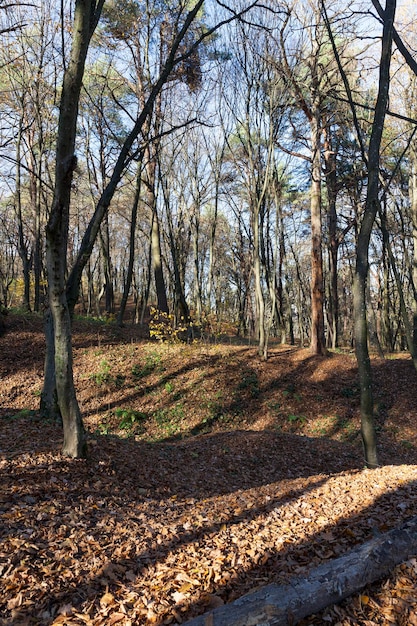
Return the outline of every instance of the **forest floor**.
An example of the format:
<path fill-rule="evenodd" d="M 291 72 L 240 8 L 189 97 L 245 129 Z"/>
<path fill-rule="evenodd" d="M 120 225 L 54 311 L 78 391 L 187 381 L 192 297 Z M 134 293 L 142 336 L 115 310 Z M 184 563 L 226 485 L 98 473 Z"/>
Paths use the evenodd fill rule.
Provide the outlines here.
<path fill-rule="evenodd" d="M 0 340 L 0 437 L 1 467 L 0 512 L 0 625 L 113 625 L 178 624 L 271 582 L 286 584 L 293 576 L 306 576 L 309 569 L 417 515 L 417 376 L 407 355 L 372 360 L 376 394 L 376 405 L 381 467 L 375 470 L 365 469 L 359 432 L 358 386 L 354 354 L 333 351 L 328 357 L 313 357 L 308 350 L 272 344 L 268 361 L 258 359 L 256 348 L 231 338 L 188 344 L 152 343 L 133 326 L 120 330 L 111 324 L 77 321 L 74 326 L 74 365 L 77 394 L 88 433 L 89 459 L 71 460 L 61 457 L 62 431 L 57 424 L 41 420 L 37 412 L 42 384 L 44 342 L 40 317 L 8 315 L 6 333 Z M 375 584 L 340 604 L 304 620 L 303 624 L 373 625 L 378 624 L 417 625 L 417 554 L 396 569 L 390 578 Z"/>

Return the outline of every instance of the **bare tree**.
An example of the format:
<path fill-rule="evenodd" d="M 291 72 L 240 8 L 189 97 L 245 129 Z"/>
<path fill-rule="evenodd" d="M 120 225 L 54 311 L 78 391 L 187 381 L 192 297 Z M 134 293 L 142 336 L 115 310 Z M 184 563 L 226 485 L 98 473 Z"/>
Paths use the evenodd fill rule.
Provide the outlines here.
<path fill-rule="evenodd" d="M 119 183 L 131 162 L 136 158 L 142 147 L 137 141 L 162 89 L 167 82 L 173 70 L 189 59 L 201 42 L 224 24 L 244 14 L 258 2 L 253 2 L 239 13 L 232 11 L 225 20 L 218 22 L 209 30 L 204 29 L 191 39 L 190 44 L 183 46 L 186 36 L 205 0 L 197 0 L 190 10 L 184 14 L 183 6 L 179 7 L 177 27 L 174 31 L 159 73 L 130 131 L 123 142 L 110 179 L 99 199 L 96 208 L 82 239 L 77 257 L 67 279 L 67 255 L 71 185 L 77 161 L 74 151 L 79 100 L 86 58 L 90 42 L 100 16 L 104 1 L 77 0 L 75 6 L 71 55 L 64 74 L 57 139 L 54 199 L 47 227 L 47 261 L 49 296 L 53 325 L 53 333 L 49 331 L 47 336 L 54 339 L 54 359 L 51 358 L 51 345 L 45 363 L 56 367 L 46 370 L 43 402 L 46 409 L 54 404 L 50 395 L 46 399 L 45 388 L 52 389 L 51 381 L 55 380 L 58 404 L 64 427 L 64 437 L 63 454 L 73 457 L 80 457 L 86 454 L 86 445 L 84 429 L 74 387 L 71 338 L 71 317 L 79 295 L 82 272 L 89 259 L 101 225 Z"/>
<path fill-rule="evenodd" d="M 368 181 L 365 208 L 358 236 L 355 274 L 353 290 L 354 300 L 354 325 L 355 347 L 358 366 L 360 388 L 361 428 L 366 464 L 370 467 L 378 467 L 377 445 L 373 412 L 372 377 L 368 343 L 367 304 L 366 294 L 369 269 L 369 244 L 372 230 L 379 207 L 379 175 L 380 149 L 388 101 L 390 81 L 390 70 L 393 36 L 393 25 L 396 8 L 396 0 L 387 0 L 383 23 L 382 44 L 379 72 L 378 91 L 368 153 Z"/>
<path fill-rule="evenodd" d="M 54 369 L 58 404 L 64 427 L 63 455 L 80 458 L 86 454 L 86 446 L 84 429 L 74 387 L 71 336 L 71 313 L 66 295 L 67 255 L 71 183 L 77 163 L 75 152 L 76 129 L 79 101 L 86 59 L 90 41 L 99 19 L 104 0 L 77 0 L 75 4 L 71 52 L 69 62 L 64 74 L 57 136 L 54 197 L 47 225 L 47 264 L 49 299 L 50 309 L 53 323 Z"/>

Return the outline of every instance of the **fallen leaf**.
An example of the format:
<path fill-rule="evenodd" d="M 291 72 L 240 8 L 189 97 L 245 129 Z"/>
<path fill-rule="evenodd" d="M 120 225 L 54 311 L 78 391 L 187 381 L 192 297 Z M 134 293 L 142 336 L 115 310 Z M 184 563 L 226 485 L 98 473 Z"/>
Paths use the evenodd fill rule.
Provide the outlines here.
<path fill-rule="evenodd" d="M 113 595 L 111 593 L 107 592 L 100 598 L 100 605 L 104 607 L 106 607 L 111 605 L 114 603 L 115 599 Z"/>
<path fill-rule="evenodd" d="M 19 593 L 18 595 L 13 598 L 9 599 L 7 603 L 7 608 L 8 610 L 12 610 L 17 608 L 21 606 L 23 601 L 23 597 L 22 593 Z"/>
<path fill-rule="evenodd" d="M 71 604 L 63 604 L 58 610 L 58 614 L 64 616 L 68 617 L 72 615 L 74 611 L 74 610 Z"/>
<path fill-rule="evenodd" d="M 179 591 L 176 591 L 172 593 L 171 596 L 175 603 L 178 604 L 182 603 L 187 598 L 186 594 Z"/>
<path fill-rule="evenodd" d="M 107 618 L 106 623 L 110 626 L 119 622 L 126 618 L 126 614 L 119 612 L 111 614 L 112 615 Z"/>
<path fill-rule="evenodd" d="M 137 578 L 137 575 L 131 570 L 127 570 L 124 575 L 126 579 L 130 581 L 131 582 L 135 582 Z"/>

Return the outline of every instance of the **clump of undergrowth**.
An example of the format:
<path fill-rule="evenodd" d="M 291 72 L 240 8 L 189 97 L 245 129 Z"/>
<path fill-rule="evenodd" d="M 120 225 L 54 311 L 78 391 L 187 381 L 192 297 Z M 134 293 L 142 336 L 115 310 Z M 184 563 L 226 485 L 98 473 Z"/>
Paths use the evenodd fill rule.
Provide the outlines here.
<path fill-rule="evenodd" d="M 189 324 L 188 326 L 182 317 L 179 324 L 175 324 L 175 319 L 173 315 L 159 310 L 155 307 L 151 307 L 150 312 L 151 318 L 149 324 L 149 329 L 150 337 L 161 341 L 165 341 L 175 343 L 183 340 L 184 333 L 188 332 Z"/>
<path fill-rule="evenodd" d="M 97 386 L 113 386 L 117 388 L 122 387 L 125 381 L 125 377 L 118 373 L 113 373 L 111 370 L 111 366 L 107 360 L 102 360 L 98 371 L 91 374 L 89 378 L 94 381 Z"/>

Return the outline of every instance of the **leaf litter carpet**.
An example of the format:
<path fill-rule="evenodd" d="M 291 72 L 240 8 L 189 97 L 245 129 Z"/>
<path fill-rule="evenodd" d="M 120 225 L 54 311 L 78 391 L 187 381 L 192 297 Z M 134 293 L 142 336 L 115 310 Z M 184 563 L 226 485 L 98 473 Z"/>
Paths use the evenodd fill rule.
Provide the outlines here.
<path fill-rule="evenodd" d="M 231 420 L 207 432 L 155 439 L 144 435 L 124 437 L 95 429 L 102 419 L 88 404 L 89 459 L 72 461 L 61 457 L 62 429 L 39 418 L 35 411 L 38 400 L 31 390 L 40 365 L 30 360 L 14 333 L 12 350 L 23 359 L 10 363 L 2 344 L 0 391 L 3 399 L 0 423 L 1 477 L 0 502 L 0 622 L 1 626 L 48 625 L 113 625 L 178 624 L 271 582 L 284 584 L 294 576 L 307 576 L 309 569 L 417 515 L 417 473 L 412 403 L 416 390 L 413 371 L 403 362 L 387 361 L 388 379 L 384 384 L 386 405 L 380 436 L 385 466 L 373 471 L 364 468 L 358 437 L 321 436 L 313 429 L 309 411 L 325 418 L 317 383 L 329 365 L 323 361 L 309 369 L 308 357 L 301 351 L 272 366 L 282 369 L 297 360 L 296 390 L 286 382 L 280 410 L 288 402 L 288 413 L 280 427 L 269 421 L 262 403 L 271 387 L 267 371 L 272 365 L 256 363 L 255 351 L 244 352 L 245 367 L 257 367 L 259 391 L 248 400 L 245 420 L 235 423 Z M 417 560 L 410 554 L 410 560 L 396 568 L 391 577 L 317 616 L 306 618 L 301 624 L 373 625 L 378 624 L 417 625 Z M 357 400 L 346 393 L 339 397 L 339 413 L 345 400 L 355 415 Z M 299 403 L 306 421 L 288 419 L 294 414 L 291 402 Z M 338 358 L 330 362 L 346 383 L 346 370 Z M 180 351 L 169 356 L 173 371 L 179 368 Z M 255 410 L 264 416 L 262 422 L 247 417 Z M 220 368 L 215 381 L 227 381 L 226 372 Z M 309 397 L 308 383 L 315 376 L 314 396 Z M 192 420 L 192 403 L 182 425 Z M 402 375 L 391 384 L 394 367 Z M 229 363 L 231 379 L 237 363 Z M 383 377 L 385 364 L 381 365 L 378 376 Z M 394 414 L 395 429 L 388 426 Z M 401 396 L 395 396 L 403 381 Z M 19 413 L 23 405 L 31 411 Z M 18 369 L 21 380 L 13 378 Z M 87 380 L 78 372 L 78 380 Z"/>

